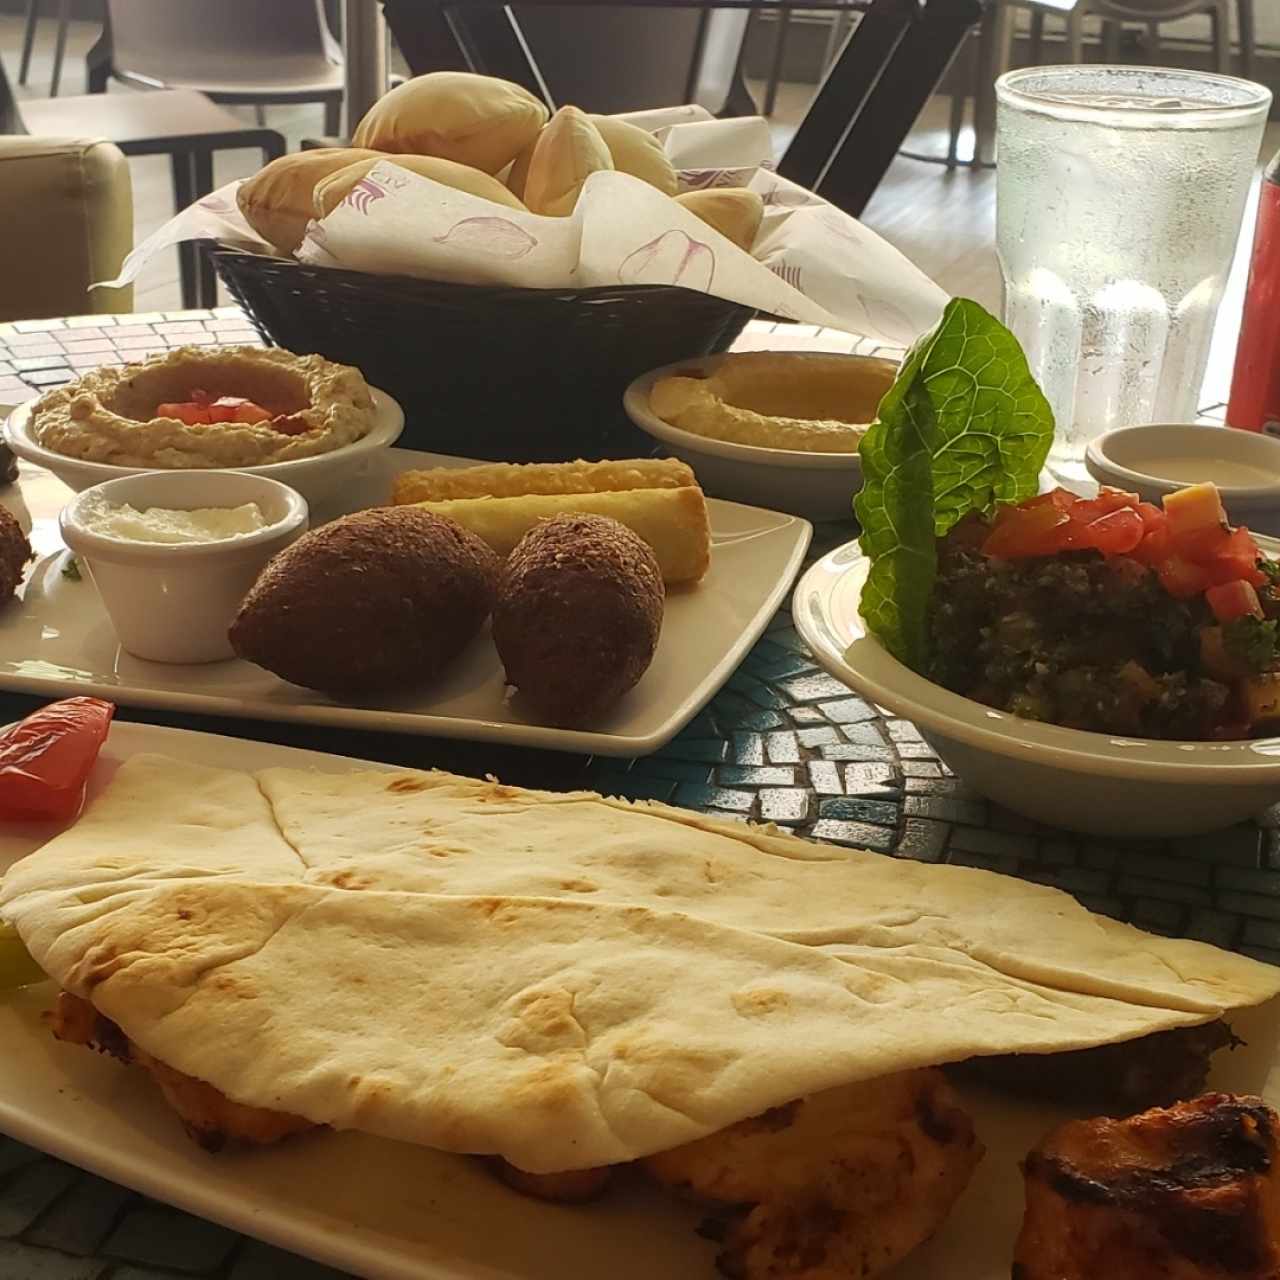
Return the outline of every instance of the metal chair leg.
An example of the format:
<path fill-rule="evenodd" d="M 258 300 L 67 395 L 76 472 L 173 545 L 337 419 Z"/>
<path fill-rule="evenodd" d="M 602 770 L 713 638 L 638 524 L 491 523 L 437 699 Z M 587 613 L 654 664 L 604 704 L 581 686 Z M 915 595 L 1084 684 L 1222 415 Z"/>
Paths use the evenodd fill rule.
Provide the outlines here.
<path fill-rule="evenodd" d="M 1146 51 L 1147 61 L 1153 65 L 1159 65 L 1161 44 L 1159 23 L 1154 21 L 1147 24 L 1147 46 Z"/>
<path fill-rule="evenodd" d="M 1015 15 L 1013 5 L 1002 2 L 984 9 L 978 30 L 978 59 L 977 88 L 974 107 L 974 165 L 994 164 L 996 107 L 995 82 L 1011 63 L 1012 35 Z"/>
<path fill-rule="evenodd" d="M 327 137 L 337 137 L 341 129 L 341 117 L 343 102 L 341 95 L 332 95 L 324 99 L 324 130 Z"/>
<path fill-rule="evenodd" d="M 1077 7 L 1067 17 L 1067 62 L 1073 65 L 1083 64 L 1083 14 Z"/>
<path fill-rule="evenodd" d="M 775 111 L 777 95 L 782 72 L 788 38 L 791 15 L 790 8 L 776 11 L 775 18 L 777 26 L 773 56 L 769 80 L 767 86 L 763 112 L 765 117 L 772 117 Z"/>
<path fill-rule="evenodd" d="M 1032 11 L 1030 17 L 1029 46 L 1029 60 L 1031 66 L 1040 66 L 1042 57 L 1045 23 L 1045 15 L 1043 11 L 1037 9 Z"/>
<path fill-rule="evenodd" d="M 1241 60 L 1241 75 L 1247 79 L 1253 79 L 1255 72 L 1255 26 L 1253 0 L 1237 0 L 1237 14 Z"/>
<path fill-rule="evenodd" d="M 112 62 L 112 44 L 109 15 L 96 41 L 85 57 L 87 91 L 91 94 L 105 92 L 113 69 Z"/>
<path fill-rule="evenodd" d="M 58 25 L 51 81 L 50 96 L 54 98 L 58 95 L 64 62 L 70 17 L 70 0 L 59 0 Z"/>
<path fill-rule="evenodd" d="M 27 85 L 33 50 L 34 40 L 39 19 L 39 0 L 27 0 L 22 50 L 17 83 L 22 86 Z"/>
<path fill-rule="evenodd" d="M 1230 74 L 1232 69 L 1232 50 L 1230 13 L 1228 0 L 1218 0 L 1216 7 L 1209 11 L 1215 59 L 1215 69 L 1222 74 Z"/>
<path fill-rule="evenodd" d="M 175 206 L 175 211 L 180 211 L 192 203 L 195 177 L 193 155 L 188 151 L 175 151 L 171 156 L 171 167 Z M 182 304 L 184 309 L 193 309 L 198 306 L 198 285 L 195 243 L 184 240 L 177 245 L 179 264 Z"/>
<path fill-rule="evenodd" d="M 956 168 L 959 162 L 958 148 L 965 117 L 966 84 L 972 82 L 978 91 L 977 76 L 971 64 L 958 73 L 952 65 L 953 89 L 949 117 L 948 149 L 945 162 L 948 169 Z M 973 40 L 965 41 L 958 53 L 956 61 L 974 62 L 972 55 Z M 977 91 L 974 92 L 975 104 L 977 100 Z"/>
<path fill-rule="evenodd" d="M 211 258 L 200 245 L 195 245 L 195 251 L 197 307 L 211 308 L 217 305 L 217 279 Z M 192 158 L 193 200 L 208 194 L 214 189 L 212 152 L 206 149 L 194 152 Z"/>
<path fill-rule="evenodd" d="M 1108 19 L 1102 22 L 1102 43 L 1103 61 L 1110 64 L 1114 64 L 1120 62 L 1121 44 L 1123 32 L 1122 24 L 1116 21 Z"/>

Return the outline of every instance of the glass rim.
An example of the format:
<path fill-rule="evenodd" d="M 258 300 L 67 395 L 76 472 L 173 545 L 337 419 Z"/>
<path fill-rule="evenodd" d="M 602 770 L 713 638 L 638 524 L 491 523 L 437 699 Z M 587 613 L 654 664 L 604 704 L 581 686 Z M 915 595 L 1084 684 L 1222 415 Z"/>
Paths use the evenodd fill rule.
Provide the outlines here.
<path fill-rule="evenodd" d="M 1177 128 L 1196 123 L 1227 125 L 1267 113 L 1274 95 L 1266 86 L 1236 76 L 1169 67 L 1152 67 L 1117 64 L 1058 64 L 1014 69 L 997 77 L 995 88 L 998 101 L 1031 112 L 1056 116 L 1060 119 L 1107 123 L 1110 127 L 1148 126 L 1161 122 Z M 1064 74 L 1075 76 L 1115 72 L 1118 79 L 1170 79 L 1230 88 L 1241 95 L 1236 102 L 1197 102 L 1171 109 L 1064 101 L 1057 93 L 1024 89 L 1021 82 Z"/>

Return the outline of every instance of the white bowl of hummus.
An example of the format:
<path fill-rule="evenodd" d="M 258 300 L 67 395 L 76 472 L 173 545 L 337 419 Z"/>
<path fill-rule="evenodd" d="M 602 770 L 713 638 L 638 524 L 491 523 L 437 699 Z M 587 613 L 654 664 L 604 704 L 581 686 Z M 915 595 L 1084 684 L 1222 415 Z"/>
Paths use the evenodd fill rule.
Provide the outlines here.
<path fill-rule="evenodd" d="M 636 378 L 624 395 L 624 406 L 632 421 L 693 468 L 701 486 L 709 495 L 789 512 L 816 521 L 851 520 L 851 502 L 863 480 L 857 450 L 866 427 L 874 420 L 879 401 L 896 377 L 898 363 L 883 358 L 826 353 L 776 351 L 725 354 L 680 361 Z"/>
<path fill-rule="evenodd" d="M 83 490 L 62 511 L 59 522 L 64 542 L 83 563 L 111 619 L 122 648 L 137 657 L 164 663 L 202 663 L 234 657 L 227 633 L 240 604 L 269 559 L 308 529 L 308 505 L 299 493 L 276 480 L 246 471 L 139 471 Z"/>
<path fill-rule="evenodd" d="M 136 365 L 101 368 L 13 410 L 3 434 L 14 454 L 54 473 L 76 492 L 113 478 L 149 471 L 238 470 L 273 478 L 296 489 L 312 504 L 322 504 L 362 472 L 399 437 L 404 415 L 393 398 L 367 385 L 359 371 L 313 355 L 301 356 L 280 349 L 187 347 Z"/>

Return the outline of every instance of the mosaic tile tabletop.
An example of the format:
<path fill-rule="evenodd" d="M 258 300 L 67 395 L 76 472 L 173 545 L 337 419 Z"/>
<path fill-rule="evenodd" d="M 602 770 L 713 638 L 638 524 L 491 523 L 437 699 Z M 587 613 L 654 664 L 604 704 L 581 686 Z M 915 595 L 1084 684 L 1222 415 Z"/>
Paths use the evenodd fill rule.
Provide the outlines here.
<path fill-rule="evenodd" d="M 656 754 L 633 761 L 606 760 L 386 735 L 121 710 L 122 718 L 222 733 L 409 765 L 496 774 L 508 782 L 561 789 L 584 786 L 634 798 L 651 798 L 744 820 L 773 822 L 802 836 L 894 857 L 981 867 L 1061 887 L 1093 909 L 1161 933 L 1193 937 L 1280 964 L 1280 806 L 1255 822 L 1196 839 L 1116 844 L 1051 830 L 994 807 L 949 773 L 910 723 L 881 712 L 820 671 L 782 610 L 728 684 L 679 736 Z M 0 1280 L 158 1280 L 180 1276 L 227 1280 L 333 1280 L 339 1273 L 153 1202 L 0 1136 Z M 855 534 L 852 526 L 825 526 L 815 533 L 813 557 Z M 34 699 L 0 694 L 0 715 L 12 720 L 38 704 Z M 173 322 L 211 324 L 235 318 L 221 311 Z M 217 331 L 246 338 L 240 326 Z"/>

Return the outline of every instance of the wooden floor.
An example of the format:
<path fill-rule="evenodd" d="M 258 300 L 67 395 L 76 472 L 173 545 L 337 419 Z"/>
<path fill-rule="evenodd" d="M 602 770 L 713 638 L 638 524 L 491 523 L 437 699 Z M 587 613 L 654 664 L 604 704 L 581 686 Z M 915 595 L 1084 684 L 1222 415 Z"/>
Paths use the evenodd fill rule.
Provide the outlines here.
<path fill-rule="evenodd" d="M 994 251 L 995 177 L 994 170 L 954 169 L 901 156 L 893 164 L 866 211 L 864 221 L 893 244 L 951 294 L 972 297 L 992 309 L 1000 308 L 1000 279 Z M 143 238 L 170 217 L 174 207 L 166 158 L 133 158 L 136 241 Z M 170 252 L 149 264 L 136 288 L 136 308 L 141 311 L 176 309 L 179 305 L 176 253 Z M 322 113 L 319 105 L 268 107 L 268 124 L 284 133 L 293 149 L 304 136 L 321 134 Z M 948 99 L 935 98 L 908 142 L 908 150 L 937 155 L 945 153 Z M 781 150 L 807 107 L 814 86 L 783 84 L 774 121 L 776 145 Z M 73 23 L 61 91 L 65 94 L 83 93 L 83 57 L 98 33 L 95 24 Z M 56 22 L 41 23 L 30 85 L 17 91 L 21 97 L 46 94 Z M 15 86 L 22 27 L 19 17 L 0 16 L 0 55 Z M 219 154 L 214 177 L 219 184 L 253 172 L 259 163 L 257 152 L 238 151 Z M 1243 289 L 1242 259 L 1224 308 L 1224 318 L 1238 312 Z M 1271 125 L 1262 152 L 1270 156 L 1280 145 L 1280 125 Z M 235 109 L 251 122 L 251 109 Z M 111 92 L 131 92 L 114 85 Z"/>

